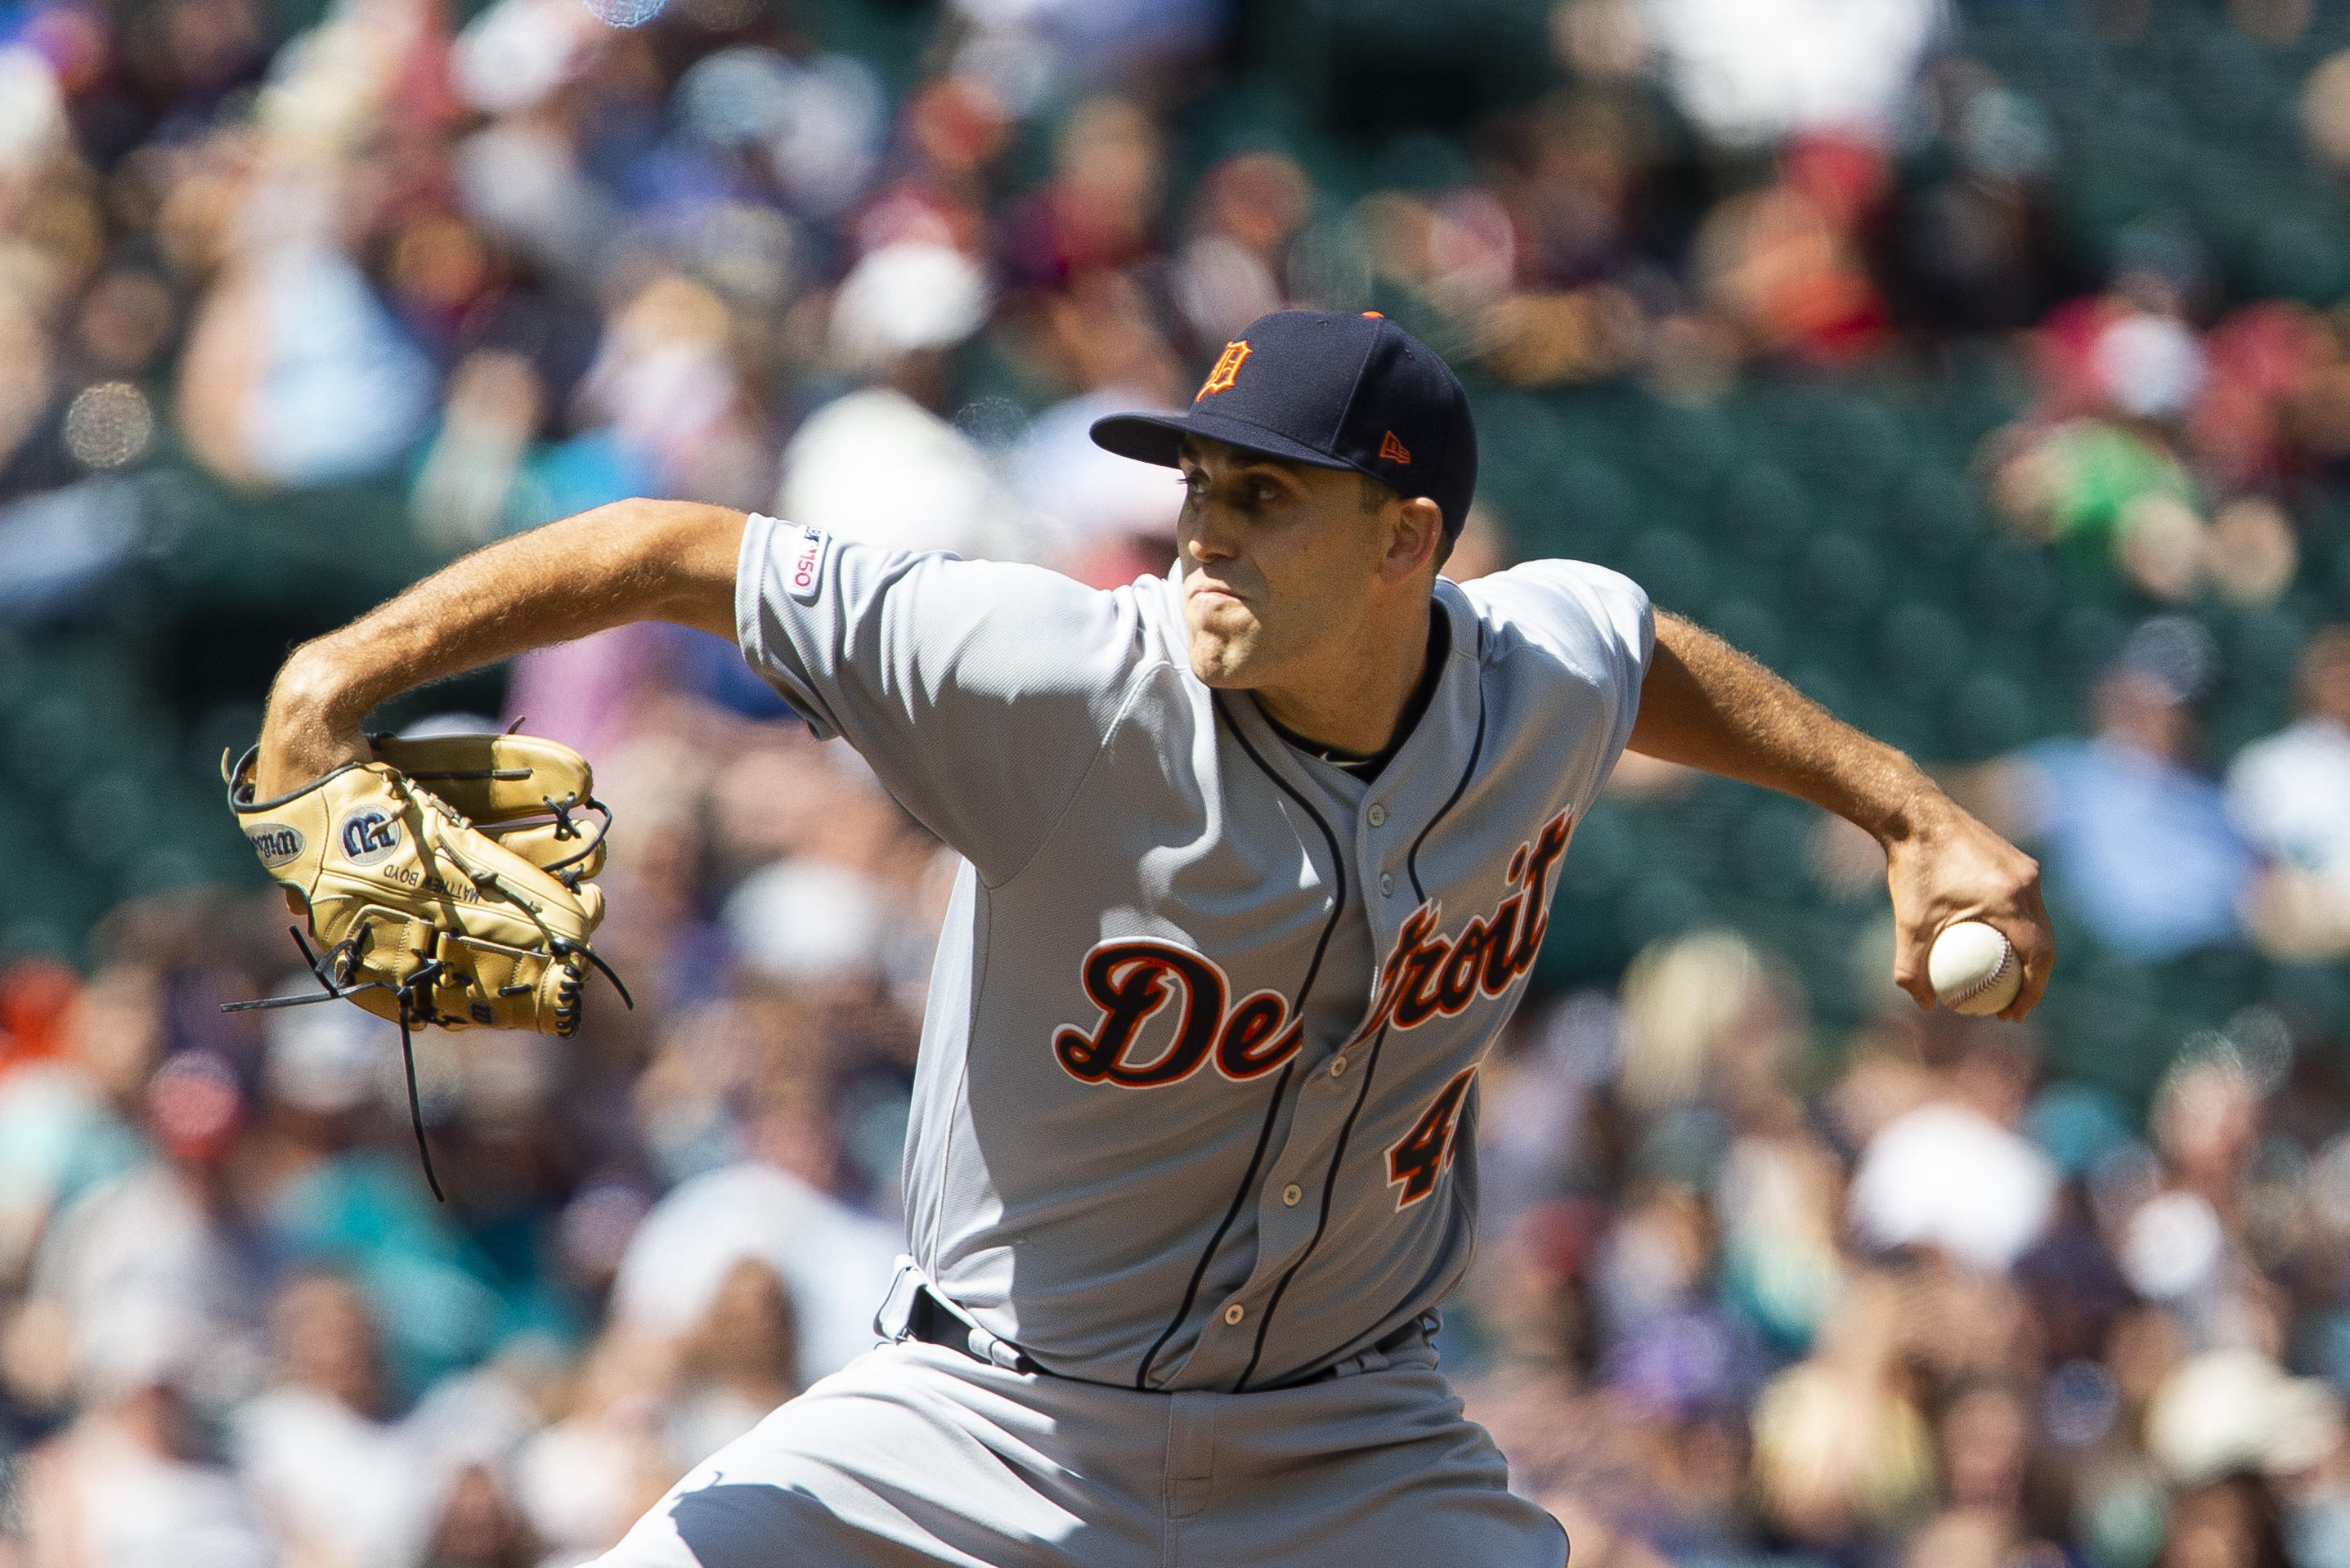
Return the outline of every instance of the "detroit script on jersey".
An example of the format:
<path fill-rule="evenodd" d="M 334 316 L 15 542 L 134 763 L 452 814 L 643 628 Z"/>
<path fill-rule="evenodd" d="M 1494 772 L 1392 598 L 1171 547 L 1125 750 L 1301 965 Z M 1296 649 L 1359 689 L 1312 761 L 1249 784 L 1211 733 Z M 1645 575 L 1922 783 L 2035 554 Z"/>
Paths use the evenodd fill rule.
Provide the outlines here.
<path fill-rule="evenodd" d="M 1445 653 L 1426 715 L 1370 784 L 1287 745 L 1244 692 L 1211 692 L 1191 673 L 1175 576 L 1100 592 L 1038 569 L 884 552 L 757 517 L 746 531 L 736 607 L 745 657 L 824 736 L 848 740 L 902 805 L 963 857 L 933 966 L 905 1159 L 910 1265 L 992 1334 L 1059 1374 L 1149 1389 L 1277 1387 L 1363 1352 L 1440 1303 L 1465 1269 L 1475 1234 L 1477 1069 L 1524 992 L 1568 840 L 1628 736 L 1652 637 L 1646 598 L 1626 578 L 1578 563 L 1542 562 L 1435 592 Z"/>
<path fill-rule="evenodd" d="M 1305 1024 L 1281 992 L 1259 990 L 1227 1006 L 1234 988 L 1222 969 L 1201 952 L 1154 939 L 1130 939 L 1101 942 L 1085 956 L 1082 971 L 1085 991 L 1101 1012 L 1090 1031 L 1066 1026 L 1055 1032 L 1052 1047 L 1062 1066 L 1079 1081 L 1146 1088 L 1179 1083 L 1211 1062 L 1228 1081 L 1245 1082 L 1284 1066 L 1304 1044 Z M 1514 889 L 1489 917 L 1472 919 L 1451 940 L 1440 935 L 1441 903 L 1426 901 L 1412 911 L 1378 972 L 1373 1012 L 1348 1044 L 1359 1043 L 1388 1024 L 1409 1031 L 1434 1017 L 1456 1017 L 1482 992 L 1496 999 L 1532 968 L 1548 924 L 1547 875 L 1565 852 L 1572 828 L 1564 811 L 1513 853 L 1505 880 Z M 1171 1043 L 1148 1061 L 1133 1054 L 1143 1025 L 1179 997 Z"/>

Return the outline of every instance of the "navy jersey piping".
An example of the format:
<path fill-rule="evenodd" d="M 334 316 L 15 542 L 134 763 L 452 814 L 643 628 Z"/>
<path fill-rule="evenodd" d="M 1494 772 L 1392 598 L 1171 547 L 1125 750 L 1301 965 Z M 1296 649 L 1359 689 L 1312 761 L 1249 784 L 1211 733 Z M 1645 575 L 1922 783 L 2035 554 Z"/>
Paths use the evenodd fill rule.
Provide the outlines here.
<path fill-rule="evenodd" d="M 1328 1171 L 1323 1183 L 1316 1229 L 1305 1248 L 1279 1281 L 1261 1316 L 1251 1358 L 1234 1386 L 1233 1393 L 1244 1392 L 1260 1361 L 1270 1325 L 1287 1288 L 1315 1251 L 1327 1229 L 1338 1172 L 1343 1165 L 1354 1127 L 1365 1105 L 1388 1028 L 1383 1025 L 1374 1041 L 1361 1076 L 1357 1099 L 1339 1132 Z"/>
<path fill-rule="evenodd" d="M 1407 874 L 1416 899 L 1424 904 L 1427 898 L 1417 872 L 1417 855 L 1429 836 L 1458 803 L 1473 777 L 1482 755 L 1482 740 L 1486 732 L 1487 711 L 1483 689 L 1482 659 L 1482 626 L 1478 626 L 1478 722 L 1468 763 L 1452 793 L 1415 837 L 1407 856 Z"/>
<path fill-rule="evenodd" d="M 1134 1386 L 1139 1391 L 1147 1391 L 1149 1374 L 1158 1355 L 1191 1314 L 1206 1271 L 1253 1190 L 1284 1095 L 1296 1067 L 1294 1056 L 1278 1075 L 1251 1160 L 1222 1220 L 1200 1255 L 1176 1314 L 1143 1358 Z M 1347 888 L 1344 860 L 1333 830 L 1300 793 L 1269 766 L 1226 711 L 1222 699 L 1211 693 L 1211 701 L 1217 717 L 1229 730 L 1254 765 L 1305 811 L 1323 834 L 1331 857 L 1336 880 L 1332 908 L 1293 1006 L 1293 1015 L 1303 1019 L 1306 1002 L 1336 927 L 1343 917 Z"/>
<path fill-rule="evenodd" d="M 1284 1274 L 1261 1315 L 1251 1358 L 1234 1386 L 1234 1392 L 1244 1392 L 1261 1359 L 1272 1320 L 1290 1283 L 1318 1247 L 1327 1227 L 1336 1181 L 1355 1126 L 1364 1106 L 1388 1031 L 1384 1025 L 1376 1036 L 1363 1071 L 1357 1099 L 1340 1130 L 1328 1171 L 1322 1185 L 1321 1202 L 1315 1231 L 1302 1253 Z M 1421 843 L 1464 794 L 1480 760 L 1486 722 L 1481 658 L 1478 681 L 1479 722 L 1469 763 L 1451 796 L 1416 838 L 1407 858 L 1407 871 L 1416 894 L 1425 902 L 1416 873 L 1416 856 Z M 1264 764 L 1252 749 L 1250 753 L 1262 768 Z M 1482 626 L 1478 640 L 1482 656 Z"/>

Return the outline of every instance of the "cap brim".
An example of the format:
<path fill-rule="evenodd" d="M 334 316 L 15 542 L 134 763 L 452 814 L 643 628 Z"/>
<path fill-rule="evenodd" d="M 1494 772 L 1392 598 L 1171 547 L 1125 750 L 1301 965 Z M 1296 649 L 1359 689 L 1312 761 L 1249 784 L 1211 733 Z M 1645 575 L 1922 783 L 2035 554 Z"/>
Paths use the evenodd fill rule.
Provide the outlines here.
<path fill-rule="evenodd" d="M 1274 457 L 1336 470 L 1355 470 L 1357 465 L 1318 451 L 1295 440 L 1243 421 L 1221 417 L 1211 410 L 1196 409 L 1184 415 L 1122 414 L 1097 419 L 1088 429 L 1093 441 L 1118 455 L 1168 467 L 1179 466 L 1179 448 L 1186 435 L 1212 440 Z"/>

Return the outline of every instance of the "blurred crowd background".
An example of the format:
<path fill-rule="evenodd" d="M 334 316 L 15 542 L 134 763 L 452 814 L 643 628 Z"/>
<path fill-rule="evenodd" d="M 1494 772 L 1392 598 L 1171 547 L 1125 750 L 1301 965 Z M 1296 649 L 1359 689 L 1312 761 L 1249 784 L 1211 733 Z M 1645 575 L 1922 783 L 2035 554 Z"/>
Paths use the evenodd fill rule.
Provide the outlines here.
<path fill-rule="evenodd" d="M 1533 997 L 1482 1090 L 1483 1245 L 1443 1331 L 1445 1362 L 1588 1568 L 1767 1563 L 1938 1568 L 2350 1568 L 2350 8 L 2303 0 L 13 0 L 0 6 L 0 1565 L 568 1564 L 590 1557 L 687 1467 L 861 1348 L 899 1237 L 898 1161 L 929 954 L 952 866 L 844 748 L 815 745 L 725 644 L 667 628 L 616 631 L 400 701 L 380 728 L 527 726 L 583 749 L 617 817 L 602 949 L 637 992 L 633 1013 L 597 992 L 579 1037 L 421 1036 L 421 1096 L 451 1202 L 432 1203 L 413 1159 L 394 1033 L 348 1006 L 224 1016 L 218 1004 L 309 983 L 214 782 L 285 652 L 473 545 L 621 495 L 700 497 L 899 545 L 1033 561 L 1105 585 L 1167 563 L 1177 486 L 1087 444 L 1097 413 L 1181 403 L 1229 335 L 1282 303 L 1385 311 L 1453 358 L 1477 406 L 1485 481 L 1455 575 L 1555 553 L 1614 565 L 1915 756 L 2043 858 L 2064 964 L 2029 1027 L 1923 1014 L 1887 986 L 1891 929 L 1876 846 L 1804 805 L 1629 758 L 1574 841 Z"/>

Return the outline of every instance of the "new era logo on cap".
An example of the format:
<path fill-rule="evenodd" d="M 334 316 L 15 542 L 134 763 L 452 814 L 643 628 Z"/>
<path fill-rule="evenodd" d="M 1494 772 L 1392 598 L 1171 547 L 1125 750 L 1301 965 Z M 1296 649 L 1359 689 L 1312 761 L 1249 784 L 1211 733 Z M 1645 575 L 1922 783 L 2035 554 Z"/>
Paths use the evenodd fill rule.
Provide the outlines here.
<path fill-rule="evenodd" d="M 1280 311 L 1260 317 L 1223 348 L 1187 414 L 1119 414 L 1097 421 L 1090 429 L 1095 442 L 1123 456 L 1175 467 L 1181 441 L 1191 434 L 1315 466 L 1354 470 L 1378 479 L 1406 497 L 1426 496 L 1438 504 L 1449 533 L 1458 536 L 1473 494 L 1477 463 L 1475 435 L 1463 389 L 1443 360 L 1399 326 L 1372 313 Z"/>

